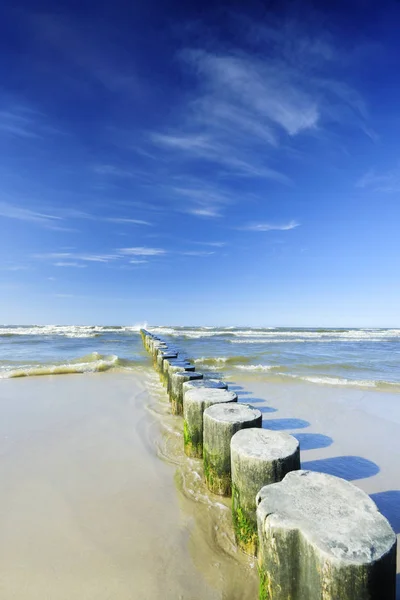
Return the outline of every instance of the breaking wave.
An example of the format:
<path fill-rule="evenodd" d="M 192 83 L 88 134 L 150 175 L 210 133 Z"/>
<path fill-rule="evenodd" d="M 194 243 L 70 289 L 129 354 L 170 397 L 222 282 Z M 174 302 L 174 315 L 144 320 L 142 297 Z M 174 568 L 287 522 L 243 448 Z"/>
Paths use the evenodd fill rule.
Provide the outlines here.
<path fill-rule="evenodd" d="M 0 336 L 10 337 L 13 336 L 62 336 L 70 338 L 90 338 L 97 337 L 103 334 L 110 333 L 138 333 L 142 327 L 146 327 L 146 324 L 138 324 L 131 326 L 74 326 L 51 325 L 41 326 L 37 325 L 27 326 L 0 326 Z"/>
<path fill-rule="evenodd" d="M 170 327 L 158 326 L 151 327 L 151 331 L 158 335 L 177 337 L 184 339 L 194 339 L 216 337 L 223 338 L 233 343 L 266 343 L 289 342 L 298 343 L 311 341 L 318 342 L 343 342 L 400 340 L 400 329 L 336 329 L 314 328 L 305 329 L 299 328 L 276 328 L 272 327 L 266 328 L 204 327 Z"/>
<path fill-rule="evenodd" d="M 233 356 L 225 357 L 227 356 L 207 357 L 202 357 L 194 359 L 195 364 L 216 366 L 225 365 L 236 365 L 242 363 L 249 363 L 254 360 L 254 356 L 248 356 L 236 355 L 238 356 Z"/>
<path fill-rule="evenodd" d="M 16 378 L 20 377 L 37 376 L 65 374 L 103 372 L 114 368 L 129 369 L 138 364 L 137 361 L 130 361 L 121 359 L 116 355 L 102 355 L 95 352 L 84 356 L 64 363 L 46 364 L 9 365 L 5 368 L 0 367 L 0 379 Z"/>

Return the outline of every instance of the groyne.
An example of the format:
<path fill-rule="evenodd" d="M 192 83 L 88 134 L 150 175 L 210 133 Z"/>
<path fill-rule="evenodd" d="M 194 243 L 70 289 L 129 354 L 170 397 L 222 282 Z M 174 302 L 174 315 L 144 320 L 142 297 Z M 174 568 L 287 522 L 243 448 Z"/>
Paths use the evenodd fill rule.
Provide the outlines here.
<path fill-rule="evenodd" d="M 262 414 L 251 405 L 239 403 L 237 397 L 224 382 L 204 377 L 178 348 L 143 328 L 140 333 L 145 347 L 153 359 L 153 363 L 169 393 L 172 413 L 184 417 L 184 450 L 189 457 L 203 459 L 205 483 L 211 492 L 226 496 L 232 495 L 232 519 L 236 542 L 241 551 L 257 556 L 260 583 L 258 600 L 396 600 L 396 537 L 388 521 L 382 516 L 369 496 L 352 484 L 340 478 L 316 472 L 300 470 L 300 449 L 298 441 L 291 435 L 261 429 Z"/>

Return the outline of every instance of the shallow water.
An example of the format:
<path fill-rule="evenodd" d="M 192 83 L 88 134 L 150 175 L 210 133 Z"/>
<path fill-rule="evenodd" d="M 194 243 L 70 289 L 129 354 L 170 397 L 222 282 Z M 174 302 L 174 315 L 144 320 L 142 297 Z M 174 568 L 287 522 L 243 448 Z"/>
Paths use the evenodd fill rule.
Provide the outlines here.
<path fill-rule="evenodd" d="M 237 547 L 234 538 L 231 516 L 231 499 L 217 496 L 209 492 L 204 481 L 202 460 L 190 459 L 183 453 L 183 418 L 171 415 L 169 399 L 156 373 L 150 368 L 146 373 L 147 387 L 149 394 L 149 400 L 146 407 L 159 424 L 161 429 L 161 435 L 155 441 L 158 457 L 163 461 L 175 467 L 175 483 L 182 512 L 192 525 L 189 546 L 192 560 L 210 586 L 221 594 L 221 600 L 254 600 L 258 594 L 258 577 L 255 558 L 244 555 Z"/>
<path fill-rule="evenodd" d="M 130 373 L 91 374 L 80 377 L 46 377 L 3 381 L 0 408 L 0 479 L 2 490 L 0 501 L 0 562 L 1 598 L 20 600 L 69 600 L 74 597 L 83 600 L 157 600 L 254 600 L 257 596 L 257 573 L 248 558 L 237 554 L 231 538 L 229 505 L 208 494 L 202 481 L 200 461 L 186 461 L 182 451 L 181 420 L 168 414 L 169 403 L 149 365 Z"/>
<path fill-rule="evenodd" d="M 274 382 L 287 382 L 298 379 L 315 384 L 369 388 L 400 392 L 400 329 L 239 328 L 191 327 L 149 327 L 151 331 L 172 340 L 194 359 L 199 370 L 211 370 L 232 376 L 251 372 L 259 379 Z M 16 326 L 0 327 L 0 378 L 33 375 L 97 371 L 112 369 L 129 369 L 146 360 L 139 333 L 139 325 L 127 326 L 30 326 L 22 327 Z"/>

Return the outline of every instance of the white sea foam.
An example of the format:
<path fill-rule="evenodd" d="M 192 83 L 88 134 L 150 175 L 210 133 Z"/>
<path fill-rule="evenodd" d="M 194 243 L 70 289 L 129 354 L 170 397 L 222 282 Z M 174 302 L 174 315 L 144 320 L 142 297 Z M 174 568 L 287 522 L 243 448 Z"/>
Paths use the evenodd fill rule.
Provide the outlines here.
<path fill-rule="evenodd" d="M 229 357 L 201 357 L 193 360 L 194 363 L 200 364 L 215 363 L 225 363 L 230 360 Z"/>
<path fill-rule="evenodd" d="M 243 329 L 202 327 L 204 328 L 187 328 L 165 327 L 151 327 L 152 332 L 156 334 L 177 337 L 183 337 L 191 339 L 206 338 L 211 338 L 216 336 L 225 337 L 232 343 L 270 343 L 285 342 L 300 343 L 308 341 L 321 342 L 352 341 L 380 341 L 400 339 L 400 329 L 345 329 L 341 330 L 327 329 L 310 330 L 263 328 L 253 328 Z M 142 323 L 129 326 L 80 326 L 76 325 L 64 326 L 60 325 L 0 327 L 0 336 L 20 335 L 25 336 L 49 336 L 54 335 L 75 338 L 95 337 L 105 333 L 137 333 L 142 327 L 146 328 L 148 323 Z"/>
<path fill-rule="evenodd" d="M 72 338 L 87 338 L 96 337 L 102 334 L 107 333 L 138 332 L 145 325 L 140 324 L 131 326 L 78 326 L 74 325 L 68 326 L 54 325 L 38 326 L 40 325 L 10 327 L 0 326 L 0 336 L 62 336 Z"/>
<path fill-rule="evenodd" d="M 272 365 L 263 365 L 260 364 L 256 365 L 236 365 L 236 368 L 240 370 L 251 371 L 269 371 L 272 369 L 277 368 Z"/>
<path fill-rule="evenodd" d="M 294 374 L 284 373 L 276 373 L 277 376 L 279 376 L 306 381 L 311 383 L 323 385 L 344 386 L 356 387 L 371 388 L 375 388 L 379 385 L 379 381 L 365 380 L 354 380 L 343 378 L 337 378 L 326 376 L 302 376 Z"/>
<path fill-rule="evenodd" d="M 291 329 L 259 328 L 235 329 L 231 327 L 221 328 L 186 328 L 164 327 L 155 327 L 151 328 L 152 332 L 157 334 L 196 339 L 206 337 L 225 336 L 233 343 L 265 343 L 288 342 L 299 343 L 307 341 L 324 341 L 328 342 L 343 341 L 382 341 L 395 338 L 396 339 L 400 338 L 400 329 L 343 329 L 339 330 L 331 329 Z"/>
<path fill-rule="evenodd" d="M 97 353 L 93 353 L 79 359 L 70 361 L 70 362 L 51 364 L 43 364 L 12 366 L 8 367 L 4 370 L 0 371 L 0 379 L 16 378 L 21 377 L 49 375 L 66 374 L 80 373 L 101 372 L 120 366 L 119 359 L 117 355 L 104 356 Z M 126 364 L 123 368 L 127 368 Z"/>

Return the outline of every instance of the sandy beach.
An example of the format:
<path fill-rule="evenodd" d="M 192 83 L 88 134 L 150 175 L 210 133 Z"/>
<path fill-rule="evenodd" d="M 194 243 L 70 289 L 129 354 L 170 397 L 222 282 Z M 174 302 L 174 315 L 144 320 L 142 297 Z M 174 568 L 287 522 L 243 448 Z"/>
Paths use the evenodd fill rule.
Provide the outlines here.
<path fill-rule="evenodd" d="M 134 373 L 108 373 L 62 376 L 35 377 L 1 381 L 0 456 L 0 479 L 2 490 L 0 502 L 0 595 L 5 598 L 31 600 L 47 598 L 62 600 L 77 597 L 87 600 L 120 599 L 245 600 L 257 597 L 257 576 L 253 561 L 236 551 L 231 533 L 229 501 L 208 494 L 202 481 L 201 461 L 187 459 L 182 452 L 182 419 L 170 415 L 168 401 L 153 369 L 143 368 Z M 290 385 L 265 383 L 253 376 L 244 375 L 230 382 L 230 388 L 237 390 L 241 401 L 252 403 L 263 412 L 263 427 L 294 433 L 301 442 L 303 467 L 331 473 L 352 481 L 372 496 L 398 533 L 400 529 L 400 421 L 396 395 L 294 383 Z"/>
<path fill-rule="evenodd" d="M 193 544 L 190 539 L 193 529 L 193 516 L 182 508 L 174 481 L 175 469 L 158 458 L 154 441 L 159 434 L 158 422 L 145 410 L 146 394 L 143 375 L 96 374 L 94 375 L 45 377 L 3 381 L 0 394 L 0 479 L 2 491 L 0 503 L 0 596 L 7 599 L 42 600 L 69 600 L 74 597 L 84 600 L 180 598 L 213 600 L 226 597 L 223 588 L 224 573 L 211 585 L 198 567 L 204 558 L 197 556 L 197 566 L 192 558 Z M 217 574 L 217 554 L 210 550 L 207 556 Z"/>

